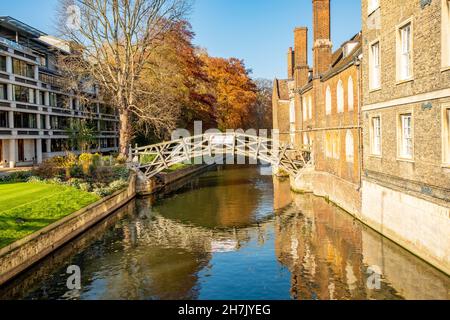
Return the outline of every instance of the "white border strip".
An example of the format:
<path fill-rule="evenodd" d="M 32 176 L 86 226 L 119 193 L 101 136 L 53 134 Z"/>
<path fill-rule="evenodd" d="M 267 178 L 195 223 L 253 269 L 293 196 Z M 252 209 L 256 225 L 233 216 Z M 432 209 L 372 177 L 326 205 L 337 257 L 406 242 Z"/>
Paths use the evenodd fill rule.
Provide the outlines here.
<path fill-rule="evenodd" d="M 361 111 L 369 111 L 396 106 L 409 104 L 421 102 L 438 99 L 443 98 L 450 97 L 450 88 L 446 88 L 441 90 L 429 92 L 421 94 L 410 96 L 392 100 L 363 106 Z"/>

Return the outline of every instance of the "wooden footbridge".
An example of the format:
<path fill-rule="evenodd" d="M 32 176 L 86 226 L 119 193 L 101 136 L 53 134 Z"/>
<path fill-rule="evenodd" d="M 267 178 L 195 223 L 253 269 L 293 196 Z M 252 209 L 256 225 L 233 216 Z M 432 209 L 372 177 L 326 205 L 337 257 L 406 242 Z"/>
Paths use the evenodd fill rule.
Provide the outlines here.
<path fill-rule="evenodd" d="M 217 157 L 228 155 L 239 156 L 256 159 L 262 162 L 268 163 L 284 171 L 292 176 L 297 176 L 301 170 L 311 164 L 310 149 L 307 147 L 299 149 L 294 148 L 291 144 L 277 141 L 279 140 L 239 133 L 214 133 L 200 135 L 142 147 L 130 148 L 129 159 L 128 159 L 130 166 L 137 170 L 139 170 L 149 179 L 176 164 L 189 162 L 195 159 L 209 157 L 214 160 Z"/>

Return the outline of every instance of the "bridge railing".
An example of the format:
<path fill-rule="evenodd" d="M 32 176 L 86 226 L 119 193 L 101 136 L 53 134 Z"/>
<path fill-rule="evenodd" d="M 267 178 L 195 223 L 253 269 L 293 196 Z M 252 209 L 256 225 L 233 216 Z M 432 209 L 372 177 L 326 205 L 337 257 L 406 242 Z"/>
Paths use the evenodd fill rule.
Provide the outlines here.
<path fill-rule="evenodd" d="M 302 168 L 306 166 L 310 160 L 310 151 L 303 149 L 302 150 L 296 149 L 291 145 L 281 143 L 275 139 L 250 135 L 242 133 L 208 133 L 200 135 L 193 136 L 147 146 L 130 148 L 129 163 L 144 173 L 149 178 L 170 167 L 176 164 L 190 161 L 195 158 L 213 157 L 228 154 L 236 155 L 258 159 L 276 166 L 280 166 L 288 173 L 294 175 Z"/>

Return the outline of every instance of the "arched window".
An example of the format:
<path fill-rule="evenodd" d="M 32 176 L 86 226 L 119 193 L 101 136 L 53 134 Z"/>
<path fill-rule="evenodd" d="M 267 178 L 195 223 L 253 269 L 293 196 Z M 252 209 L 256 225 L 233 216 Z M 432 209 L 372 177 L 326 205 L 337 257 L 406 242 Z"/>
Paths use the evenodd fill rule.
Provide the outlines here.
<path fill-rule="evenodd" d="M 353 80 L 351 76 L 350 76 L 348 80 L 348 111 L 353 111 L 354 109 L 354 93 L 353 88 L 354 88 L 353 84 Z"/>
<path fill-rule="evenodd" d="M 306 121 L 307 119 L 307 108 L 306 97 L 303 97 L 302 100 L 302 113 L 303 121 Z"/>
<path fill-rule="evenodd" d="M 349 162 L 354 162 L 354 145 L 353 132 L 352 134 L 351 130 L 347 130 L 346 135 L 346 150 L 345 148 L 346 154 L 346 161 Z"/>
<path fill-rule="evenodd" d="M 331 91 L 330 87 L 328 86 L 326 90 L 326 115 L 332 114 L 331 113 L 331 106 L 332 102 Z"/>
<path fill-rule="evenodd" d="M 340 139 L 339 132 L 333 132 L 332 137 L 332 157 L 336 159 L 339 159 L 340 157 Z"/>
<path fill-rule="evenodd" d="M 325 155 L 327 158 L 331 158 L 333 156 L 332 139 L 330 132 L 326 132 L 325 135 Z"/>
<path fill-rule="evenodd" d="M 308 111 L 309 119 L 312 119 L 312 98 L 313 97 L 309 96 L 308 103 Z"/>
<path fill-rule="evenodd" d="M 341 80 L 339 80 L 337 87 L 337 112 L 340 113 L 344 112 L 344 91 L 343 84 Z"/>
<path fill-rule="evenodd" d="M 295 102 L 296 101 L 292 100 L 290 102 L 290 109 L 289 107 L 290 112 L 289 115 L 290 119 L 290 123 L 295 123 L 295 119 L 296 115 L 295 110 Z"/>

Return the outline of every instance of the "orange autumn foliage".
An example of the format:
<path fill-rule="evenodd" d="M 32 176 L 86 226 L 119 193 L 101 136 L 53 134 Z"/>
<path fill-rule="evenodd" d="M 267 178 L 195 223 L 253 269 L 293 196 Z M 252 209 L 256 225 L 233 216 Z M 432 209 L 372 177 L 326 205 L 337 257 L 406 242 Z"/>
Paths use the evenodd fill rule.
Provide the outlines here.
<path fill-rule="evenodd" d="M 249 76 L 249 70 L 246 69 L 243 61 L 235 58 L 231 58 L 227 59 L 208 56 L 205 52 L 199 55 L 204 63 L 204 67 L 209 79 L 213 84 L 215 99 L 216 97 L 215 112 L 219 130 L 236 129 L 240 128 L 245 129 L 251 127 L 252 121 L 251 122 L 253 108 L 257 99 L 257 88 L 255 84 Z"/>

